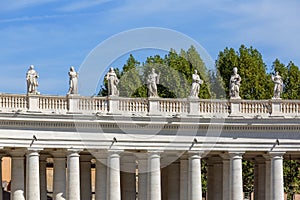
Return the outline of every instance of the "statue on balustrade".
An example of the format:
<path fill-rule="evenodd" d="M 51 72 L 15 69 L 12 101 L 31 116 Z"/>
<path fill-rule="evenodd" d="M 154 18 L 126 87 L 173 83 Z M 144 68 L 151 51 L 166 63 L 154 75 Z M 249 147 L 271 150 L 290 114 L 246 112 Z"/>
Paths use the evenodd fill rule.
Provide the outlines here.
<path fill-rule="evenodd" d="M 109 71 L 106 75 L 106 79 L 108 82 L 108 95 L 111 96 L 119 96 L 119 91 L 117 87 L 117 86 L 119 82 L 119 80 L 113 68 L 111 67 Z"/>
<path fill-rule="evenodd" d="M 159 97 L 157 91 L 157 84 L 159 84 L 160 74 L 155 73 L 155 69 L 153 68 L 151 72 L 148 76 L 147 81 L 148 93 L 148 97 Z"/>
<path fill-rule="evenodd" d="M 273 98 L 278 99 L 280 99 L 281 94 L 283 90 L 283 81 L 281 75 L 280 77 L 278 70 L 275 74 L 275 76 L 272 75 L 272 81 L 273 81 L 275 85 L 274 86 L 274 94 Z"/>
<path fill-rule="evenodd" d="M 75 70 L 73 66 L 71 66 L 69 72 L 68 71 L 69 77 L 69 89 L 68 94 L 78 94 L 78 74 Z"/>
<path fill-rule="evenodd" d="M 26 74 L 27 90 L 27 94 L 40 94 L 37 90 L 38 84 L 38 80 L 37 80 L 39 76 L 38 77 L 38 73 L 34 70 L 34 66 L 32 65 L 31 64 Z"/>
<path fill-rule="evenodd" d="M 200 85 L 203 84 L 203 80 L 201 80 L 199 74 L 198 76 L 197 70 L 195 70 L 193 76 L 192 74 L 192 79 L 193 81 L 192 86 L 189 97 L 192 98 L 198 98 L 198 96 L 200 89 Z"/>
<path fill-rule="evenodd" d="M 240 85 L 241 79 L 240 75 L 236 72 L 239 70 L 235 67 L 233 69 L 233 74 L 230 79 L 229 94 L 230 98 L 233 99 L 240 99 L 239 92 Z"/>

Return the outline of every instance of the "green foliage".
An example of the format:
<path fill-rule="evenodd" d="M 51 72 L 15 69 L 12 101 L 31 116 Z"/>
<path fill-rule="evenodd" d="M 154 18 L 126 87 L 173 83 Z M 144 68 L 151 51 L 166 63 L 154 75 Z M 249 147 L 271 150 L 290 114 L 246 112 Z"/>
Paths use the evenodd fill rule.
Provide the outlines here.
<path fill-rule="evenodd" d="M 204 196 L 207 192 L 207 163 L 203 158 L 201 161 L 201 177 L 202 189 L 202 193 Z"/>
<path fill-rule="evenodd" d="M 182 49 L 179 54 L 173 49 L 162 58 L 161 56 L 157 55 L 147 57 L 146 61 L 141 65 L 131 53 L 126 63 L 123 67 L 120 74 L 119 70 L 117 74 L 120 80 L 118 87 L 120 92 L 120 96 L 129 97 L 147 97 L 147 88 L 146 84 L 149 73 L 154 68 L 156 72 L 160 74 L 160 80 L 157 86 L 158 90 L 158 95 L 163 98 L 184 98 L 188 97 L 192 83 L 192 75 L 195 69 L 199 72 L 200 77 L 204 82 L 201 86 L 199 94 L 199 98 L 208 98 L 212 97 L 209 83 L 210 79 L 208 71 L 207 71 L 204 63 L 195 48 L 192 45 L 187 52 Z M 98 95 L 107 96 L 107 84 L 105 79 L 104 84 Z"/>
<path fill-rule="evenodd" d="M 292 200 L 293 194 L 298 193 L 300 192 L 300 173 L 299 169 L 300 165 L 300 161 L 296 160 L 284 160 L 283 165 L 284 186 L 284 190 L 288 195 L 288 200 Z"/>
<path fill-rule="evenodd" d="M 243 45 L 242 44 L 237 52 L 232 48 L 225 48 L 223 52 L 220 52 L 218 58 L 216 62 L 217 67 L 224 82 L 223 84 L 228 98 L 229 96 L 229 82 L 230 78 L 233 73 L 233 68 L 236 67 L 238 68 L 238 72 L 242 79 L 240 89 L 240 95 L 242 99 L 270 99 L 272 96 L 272 84 L 271 77 L 266 72 L 266 66 L 263 61 L 261 54 L 257 50 L 252 47 L 248 48 Z"/>
<path fill-rule="evenodd" d="M 252 162 L 245 160 L 242 161 L 242 166 L 243 184 L 243 191 L 246 193 L 251 194 L 254 190 L 254 167 Z"/>
<path fill-rule="evenodd" d="M 278 71 L 280 76 L 282 77 L 284 85 L 283 92 L 281 96 L 281 98 L 286 99 L 299 99 L 300 95 L 300 71 L 298 67 L 292 62 L 290 61 L 287 66 L 286 66 L 277 59 L 273 62 L 272 69 L 273 69 L 273 73 L 274 75 L 276 71 Z"/>

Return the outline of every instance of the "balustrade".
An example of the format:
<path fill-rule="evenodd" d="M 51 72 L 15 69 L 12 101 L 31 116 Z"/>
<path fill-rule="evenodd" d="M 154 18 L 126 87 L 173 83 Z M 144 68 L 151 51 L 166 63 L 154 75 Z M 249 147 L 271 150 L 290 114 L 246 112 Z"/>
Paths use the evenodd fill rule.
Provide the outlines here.
<path fill-rule="evenodd" d="M 182 116 L 204 116 L 208 117 L 213 116 L 245 116 L 250 117 L 261 116 L 265 117 L 272 116 L 298 117 L 300 110 L 300 100 L 285 100 L 277 99 L 276 101 L 272 100 L 233 100 L 199 99 L 177 99 L 157 98 L 153 99 L 149 98 L 134 98 L 116 97 L 112 98 L 102 97 L 83 97 L 79 95 L 75 96 L 61 96 L 37 95 L 0 94 L 0 110 L 8 112 L 24 112 L 29 111 L 51 113 L 84 113 L 89 114 L 98 113 L 123 114 L 125 115 L 139 113 L 143 115 L 149 114 L 160 115 L 171 115 L 178 114 Z M 115 103 L 110 105 L 110 101 Z"/>

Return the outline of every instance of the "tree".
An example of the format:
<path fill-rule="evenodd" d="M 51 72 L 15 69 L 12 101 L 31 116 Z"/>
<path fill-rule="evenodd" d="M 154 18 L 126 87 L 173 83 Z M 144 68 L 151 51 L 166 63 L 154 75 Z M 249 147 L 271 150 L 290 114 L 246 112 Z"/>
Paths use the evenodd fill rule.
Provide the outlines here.
<path fill-rule="evenodd" d="M 283 165 L 284 186 L 284 190 L 288 195 L 288 196 L 287 200 L 292 200 L 293 198 L 293 194 L 298 193 L 300 192 L 300 170 L 299 172 L 300 161 L 296 160 L 291 160 L 284 160 Z"/>
<path fill-rule="evenodd" d="M 127 97 L 144 97 L 146 94 L 145 88 L 142 82 L 142 78 L 139 71 L 140 64 L 141 63 L 136 60 L 132 54 L 130 54 L 130 55 L 123 67 L 119 84 L 119 88 L 120 96 Z"/>
<path fill-rule="evenodd" d="M 229 80 L 232 73 L 233 68 L 237 67 L 239 71 L 237 72 L 241 75 L 242 80 L 240 88 L 240 95 L 242 99 L 270 99 L 272 96 L 272 84 L 270 75 L 266 73 L 266 66 L 263 61 L 262 56 L 258 51 L 252 47 L 248 48 L 243 45 L 242 44 L 236 53 L 233 48 L 228 49 L 227 46 L 222 53 L 221 51 L 216 62 L 217 68 L 220 72 L 221 75 L 224 82 L 223 84 L 228 97 L 229 97 Z"/>
<path fill-rule="evenodd" d="M 283 94 L 282 92 L 281 98 L 286 99 L 299 99 L 300 93 L 300 71 L 298 67 L 291 61 L 289 62 L 287 66 L 286 66 L 277 59 L 273 62 L 272 68 L 273 72 L 271 73 L 275 74 L 276 71 L 278 71 L 283 80 L 283 86 L 284 84 L 283 90 Z"/>
<path fill-rule="evenodd" d="M 243 160 L 242 163 L 242 167 L 243 185 L 243 190 L 246 194 L 251 195 L 251 194 L 254 190 L 254 167 L 252 162 L 245 160 Z"/>

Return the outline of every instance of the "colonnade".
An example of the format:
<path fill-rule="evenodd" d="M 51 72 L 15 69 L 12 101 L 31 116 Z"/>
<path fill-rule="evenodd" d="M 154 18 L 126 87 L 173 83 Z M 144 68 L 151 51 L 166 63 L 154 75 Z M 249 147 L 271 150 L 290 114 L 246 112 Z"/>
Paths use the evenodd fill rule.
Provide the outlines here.
<path fill-rule="evenodd" d="M 9 152 L 12 161 L 11 168 L 11 200 L 47 200 L 46 181 L 46 158 L 50 156 L 53 158 L 53 199 L 84 200 L 90 200 L 92 197 L 91 182 L 91 159 L 96 158 L 95 169 L 96 167 L 95 196 L 95 200 L 130 200 L 134 199 L 143 200 L 202 200 L 201 169 L 201 160 L 205 159 L 208 165 L 208 183 L 207 200 L 243 200 L 242 161 L 245 152 L 228 152 L 216 153 L 212 152 L 207 155 L 197 151 L 188 151 L 176 158 L 166 166 L 162 166 L 163 157 L 168 158 L 174 156 L 166 152 L 154 151 L 137 152 L 127 156 L 123 150 L 100 151 L 96 151 L 89 154 L 80 150 L 59 150 L 53 151 L 48 154 L 40 153 L 42 149 L 19 149 L 14 149 Z M 284 152 L 271 152 L 266 154 L 254 156 L 253 160 L 255 168 L 255 200 L 284 200 L 283 177 L 283 158 Z"/>

